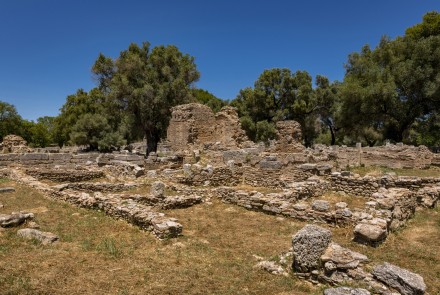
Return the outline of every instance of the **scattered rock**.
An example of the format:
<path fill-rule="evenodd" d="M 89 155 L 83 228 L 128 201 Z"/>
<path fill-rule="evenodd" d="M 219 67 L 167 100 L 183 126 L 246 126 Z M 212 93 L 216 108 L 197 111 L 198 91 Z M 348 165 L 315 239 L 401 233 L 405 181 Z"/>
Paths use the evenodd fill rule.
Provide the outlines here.
<path fill-rule="evenodd" d="M 0 193 L 2 193 L 15 192 L 15 188 L 11 187 L 3 187 L 1 188 L 0 189 Z"/>
<path fill-rule="evenodd" d="M 39 241 L 44 245 L 51 244 L 55 242 L 59 239 L 55 234 L 48 232 L 44 232 L 34 229 L 28 228 L 24 228 L 26 229 L 22 229 L 18 230 L 17 235 L 23 238 L 28 239 L 35 239 Z"/>
<path fill-rule="evenodd" d="M 0 204 L 0 208 L 1 210 L 4 206 L 1 202 Z"/>
<path fill-rule="evenodd" d="M 34 214 L 33 213 L 29 213 L 19 212 L 20 213 L 13 212 L 13 213 L 9 215 L 5 214 L 0 214 L 0 226 L 3 227 L 14 227 L 19 225 L 30 219 L 34 218 Z"/>
<path fill-rule="evenodd" d="M 324 290 L 324 295 L 370 295 L 370 292 L 364 289 L 358 288 L 343 287 L 339 287 L 337 288 L 332 288 Z"/>
<path fill-rule="evenodd" d="M 155 170 L 148 170 L 146 174 L 147 177 L 150 178 L 156 178 L 157 176 L 157 171 Z"/>
<path fill-rule="evenodd" d="M 353 269 L 357 268 L 359 264 L 368 261 L 367 256 L 351 250 L 344 248 L 339 245 L 335 243 L 331 243 L 324 253 L 321 257 L 322 262 L 333 262 L 338 269 Z"/>
<path fill-rule="evenodd" d="M 316 211 L 325 212 L 329 211 L 330 207 L 330 205 L 328 201 L 322 200 L 317 200 L 312 203 L 312 209 Z"/>
<path fill-rule="evenodd" d="M 315 225 L 307 225 L 293 236 L 292 242 L 294 259 L 293 262 L 293 270 L 300 272 L 309 272 L 319 267 L 321 262 L 320 258 L 330 243 L 332 238 L 331 231 Z"/>
<path fill-rule="evenodd" d="M 277 275 L 281 275 L 288 276 L 288 274 L 283 268 L 283 267 L 277 264 L 273 261 L 260 261 L 255 267 L 266 271 L 272 274 Z"/>
<path fill-rule="evenodd" d="M 413 273 L 407 270 L 388 263 L 384 263 L 375 267 L 372 272 L 374 277 L 388 286 L 398 290 L 401 294 L 406 295 L 421 295 L 425 293 L 426 286 L 423 279 L 420 275 Z"/>
<path fill-rule="evenodd" d="M 387 224 L 386 220 L 375 218 L 371 220 L 364 221 L 356 225 L 354 231 L 354 240 L 360 243 L 370 245 L 376 245 L 384 240 L 388 236 Z"/>
<path fill-rule="evenodd" d="M 27 222 L 26 226 L 29 228 L 34 229 L 39 229 L 40 227 L 37 223 L 33 221 L 28 221 L 30 222 Z"/>
<path fill-rule="evenodd" d="M 156 198 L 164 198 L 165 185 L 164 183 L 160 181 L 157 181 L 152 183 L 150 191 L 151 195 Z"/>

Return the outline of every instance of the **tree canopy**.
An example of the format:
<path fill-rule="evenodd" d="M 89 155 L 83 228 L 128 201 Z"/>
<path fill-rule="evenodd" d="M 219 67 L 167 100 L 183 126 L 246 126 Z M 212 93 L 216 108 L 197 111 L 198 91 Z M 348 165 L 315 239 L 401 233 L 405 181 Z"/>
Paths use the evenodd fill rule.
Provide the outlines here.
<path fill-rule="evenodd" d="M 194 58 L 186 54 L 181 53 L 176 46 L 159 46 L 151 49 L 149 42 L 144 42 L 142 46 L 132 43 L 127 50 L 121 52 L 119 57 L 111 63 L 109 58 L 100 55 L 93 68 L 94 73 L 100 82 L 99 89 L 105 89 L 109 97 L 118 109 L 127 112 L 134 122 L 134 126 L 138 127 L 147 140 L 147 154 L 157 149 L 157 144 L 166 132 L 171 114 L 170 107 L 191 101 L 193 97 L 192 87 L 194 82 L 198 80 L 200 75 L 194 62 Z"/>

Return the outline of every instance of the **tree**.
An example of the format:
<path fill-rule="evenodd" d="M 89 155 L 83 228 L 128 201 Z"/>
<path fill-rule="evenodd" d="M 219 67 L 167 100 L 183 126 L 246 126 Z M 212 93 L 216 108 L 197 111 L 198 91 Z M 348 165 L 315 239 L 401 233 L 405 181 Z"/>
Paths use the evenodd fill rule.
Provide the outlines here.
<path fill-rule="evenodd" d="M 432 36 L 440 35 L 440 14 L 435 11 L 431 11 L 424 15 L 422 23 L 416 25 L 407 29 L 405 33 L 406 37 L 417 39 L 426 38 Z"/>
<path fill-rule="evenodd" d="M 0 140 L 3 140 L 3 137 L 7 135 L 12 134 L 20 135 L 22 132 L 22 120 L 21 116 L 17 112 L 15 106 L 5 102 L 0 101 Z"/>
<path fill-rule="evenodd" d="M 219 98 L 218 98 L 211 93 L 205 90 L 201 89 L 193 89 L 193 94 L 197 102 L 206 105 L 210 107 L 214 113 L 216 113 L 221 110 L 221 108 L 227 105 L 227 102 Z"/>
<path fill-rule="evenodd" d="M 157 150 L 157 143 L 165 134 L 171 114 L 170 108 L 176 105 L 188 102 L 193 100 L 191 85 L 200 78 L 193 58 L 187 54 L 183 54 L 174 46 L 160 46 L 150 49 L 150 43 L 144 42 L 141 47 L 133 43 L 126 50 L 121 52 L 119 57 L 114 61 L 112 67 L 109 59 L 100 55 L 92 70 L 100 82 L 99 89 L 109 88 L 109 96 L 120 110 L 124 110 L 133 118 L 135 126 L 139 127 L 147 141 L 147 155 L 151 152 Z M 112 73 L 109 68 L 114 69 Z M 107 76 L 111 76 L 110 80 Z"/>
<path fill-rule="evenodd" d="M 104 115 L 100 114 L 84 113 L 78 120 L 72 128 L 72 130 L 70 134 L 71 142 L 77 145 L 88 145 L 90 150 L 96 150 L 107 151 L 114 147 L 118 147 L 126 143 L 121 133 L 117 131 L 113 131 L 106 118 Z"/>
<path fill-rule="evenodd" d="M 424 18 L 424 22 L 408 29 L 407 34 L 394 40 L 384 37 L 376 48 L 372 50 L 366 45 L 360 53 L 354 53 L 350 55 L 346 67 L 346 73 L 341 90 L 342 105 L 341 110 L 341 123 L 346 133 L 350 134 L 352 138 L 363 138 L 369 145 L 373 145 L 383 139 L 389 139 L 396 142 L 410 142 L 409 134 L 417 121 L 423 120 L 439 107 L 440 99 L 440 30 L 440 24 L 437 13 L 429 13 Z"/>
<path fill-rule="evenodd" d="M 311 145 L 316 134 L 317 104 L 316 97 L 313 90 L 311 76 L 305 71 L 298 71 L 293 73 L 288 69 L 276 69 L 264 70 L 255 83 L 253 88 L 246 88 L 241 90 L 236 99 L 231 102 L 231 105 L 237 107 L 242 124 L 248 136 L 253 140 L 266 140 L 274 138 L 275 122 L 282 120 L 296 120 L 301 124 L 306 146 Z M 260 128 L 256 128 L 258 124 Z"/>
<path fill-rule="evenodd" d="M 336 118 L 338 114 L 339 110 L 339 98 L 338 94 L 339 88 L 339 82 L 331 83 L 325 76 L 318 75 L 316 78 L 316 84 L 315 93 L 318 107 L 316 109 L 321 121 L 328 129 L 331 137 L 330 144 L 333 145 L 336 143 L 336 131 L 340 129 L 336 126 Z"/>

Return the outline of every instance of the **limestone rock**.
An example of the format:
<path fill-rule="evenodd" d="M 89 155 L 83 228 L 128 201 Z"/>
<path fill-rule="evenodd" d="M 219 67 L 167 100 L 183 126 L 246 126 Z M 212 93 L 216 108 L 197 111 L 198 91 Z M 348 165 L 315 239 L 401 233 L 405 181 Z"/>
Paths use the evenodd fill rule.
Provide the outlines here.
<path fill-rule="evenodd" d="M 421 295 L 425 293 L 426 286 L 423 279 L 420 275 L 413 273 L 407 270 L 388 263 L 386 263 L 377 266 L 373 269 L 372 273 L 374 277 L 388 286 L 398 290 L 401 294 L 406 295 Z"/>
<path fill-rule="evenodd" d="M 364 289 L 358 288 L 343 287 L 339 287 L 337 288 L 331 288 L 324 290 L 324 295 L 370 295 L 370 292 Z"/>
<path fill-rule="evenodd" d="M 329 202 L 324 200 L 317 200 L 312 203 L 312 209 L 316 211 L 325 212 L 329 211 L 330 207 Z"/>
<path fill-rule="evenodd" d="M 281 266 L 277 264 L 273 261 L 260 261 L 255 267 L 266 271 L 272 274 L 277 275 L 282 275 L 287 276 L 288 274 Z"/>
<path fill-rule="evenodd" d="M 375 218 L 367 221 L 363 221 L 355 226 L 354 233 L 354 240 L 360 243 L 367 244 L 376 245 L 381 242 L 387 237 L 388 233 L 387 227 L 387 223 L 384 219 Z"/>
<path fill-rule="evenodd" d="M 13 227 L 17 226 L 34 217 L 34 213 L 26 213 L 21 212 L 17 213 L 13 213 L 9 215 L 5 214 L 0 214 L 0 226 L 3 227 Z"/>
<path fill-rule="evenodd" d="M 277 140 L 275 148 L 275 151 L 294 153 L 303 151 L 305 148 L 302 144 L 302 135 L 301 126 L 298 122 L 291 120 L 287 120 L 285 121 L 278 121 L 276 124 L 277 134 Z"/>
<path fill-rule="evenodd" d="M 321 262 L 333 262 L 338 269 L 355 269 L 361 263 L 368 261 L 367 256 L 351 250 L 344 248 L 339 245 L 335 243 L 331 243 L 324 253 L 321 257 Z"/>
<path fill-rule="evenodd" d="M 330 231 L 321 227 L 314 225 L 307 225 L 295 234 L 292 240 L 294 260 L 293 263 L 293 270 L 300 272 L 309 272 L 320 267 L 321 262 L 320 258 L 331 241 L 332 236 Z"/>
<path fill-rule="evenodd" d="M 240 147 L 245 143 L 249 142 L 249 138 L 247 136 L 245 132 L 242 128 L 239 117 L 237 111 L 234 107 L 228 106 L 224 106 L 215 116 L 215 120 L 216 124 L 215 129 L 215 135 L 217 140 L 221 142 L 224 146 L 229 148 Z"/>
<path fill-rule="evenodd" d="M 4 153 L 26 153 L 31 151 L 31 149 L 27 146 L 27 142 L 21 137 L 16 135 L 8 135 L 3 138 L 3 141 L 1 145 L 3 154 Z"/>
<path fill-rule="evenodd" d="M 0 193 L 2 193 L 15 192 L 15 188 L 11 187 L 3 187 L 1 188 L 0 189 Z"/>
<path fill-rule="evenodd" d="M 152 183 L 150 191 L 151 195 L 156 198 L 164 198 L 165 185 L 163 182 L 157 181 Z"/>
<path fill-rule="evenodd" d="M 59 239 L 55 234 L 48 232 L 44 232 L 34 229 L 28 228 L 24 228 L 26 229 L 22 229 L 18 230 L 17 235 L 23 238 L 28 239 L 35 239 L 40 241 L 43 245 L 51 244 L 55 242 Z"/>

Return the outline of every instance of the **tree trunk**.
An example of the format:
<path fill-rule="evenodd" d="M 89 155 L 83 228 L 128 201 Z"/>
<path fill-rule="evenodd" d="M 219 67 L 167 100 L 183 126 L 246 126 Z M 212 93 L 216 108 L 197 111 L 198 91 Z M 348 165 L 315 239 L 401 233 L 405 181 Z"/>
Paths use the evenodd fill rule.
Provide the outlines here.
<path fill-rule="evenodd" d="M 156 152 L 157 150 L 158 140 L 159 142 L 158 136 L 152 132 L 147 132 L 146 135 L 147 145 L 146 158 L 152 152 Z"/>
<path fill-rule="evenodd" d="M 330 126 L 331 138 L 331 144 L 332 146 L 335 145 L 336 138 L 335 137 L 335 132 L 332 126 Z"/>

